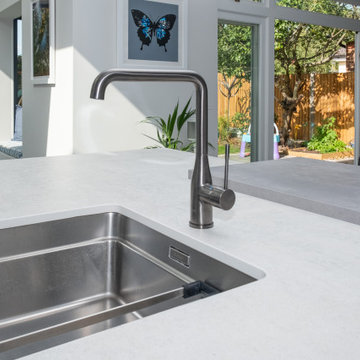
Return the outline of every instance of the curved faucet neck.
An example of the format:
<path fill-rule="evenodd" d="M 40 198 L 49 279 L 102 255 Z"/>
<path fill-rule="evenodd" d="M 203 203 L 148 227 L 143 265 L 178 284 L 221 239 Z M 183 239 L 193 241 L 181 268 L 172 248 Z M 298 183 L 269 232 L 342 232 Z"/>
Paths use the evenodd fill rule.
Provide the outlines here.
<path fill-rule="evenodd" d="M 158 70 L 149 71 L 145 70 L 109 70 L 99 74 L 93 83 L 90 97 L 96 99 L 104 99 L 107 86 L 111 83 L 115 81 L 148 82 L 188 82 L 194 84 L 196 89 L 196 159 L 191 184 L 191 205 L 190 226 L 203 229 L 213 227 L 212 207 L 214 206 L 222 208 L 226 210 L 232 207 L 235 200 L 235 194 L 230 190 L 226 190 L 213 187 L 208 158 L 208 92 L 206 82 L 199 74 L 189 71 L 180 71 L 176 72 L 172 71 Z"/>
<path fill-rule="evenodd" d="M 111 83 L 115 81 L 148 82 L 188 82 L 194 84 L 196 89 L 196 156 L 200 157 L 208 154 L 208 91 L 206 83 L 200 75 L 194 72 L 188 71 L 176 71 L 178 72 L 162 70 L 135 70 L 115 70 L 106 71 L 99 74 L 93 83 L 90 97 L 96 99 L 104 99 L 107 86 Z"/>

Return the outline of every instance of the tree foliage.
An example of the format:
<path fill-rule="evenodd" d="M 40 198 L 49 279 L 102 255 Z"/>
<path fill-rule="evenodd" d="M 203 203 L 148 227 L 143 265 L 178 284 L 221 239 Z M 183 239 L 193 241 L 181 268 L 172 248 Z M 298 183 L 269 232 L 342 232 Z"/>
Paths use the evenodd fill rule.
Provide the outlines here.
<path fill-rule="evenodd" d="M 249 79 L 251 71 L 251 27 L 220 23 L 218 25 L 218 68 L 220 72 L 228 77 L 233 77 Z"/>
<path fill-rule="evenodd" d="M 341 47 L 345 47 L 347 43 L 354 40 L 354 33 L 341 29 L 292 22 L 288 21 L 278 20 L 275 24 L 275 70 L 276 74 L 275 85 L 280 90 L 282 98 L 278 100 L 283 110 L 283 115 L 281 133 L 281 140 L 283 144 L 287 144 L 292 127 L 292 120 L 293 116 L 304 97 L 301 92 L 305 84 L 305 74 L 328 72 L 330 62 Z M 348 17 L 351 10 L 349 6 L 329 0 L 279 0 L 279 5 L 289 6 L 306 10 Z M 355 12 L 351 15 L 357 16 Z"/>
<path fill-rule="evenodd" d="M 251 74 L 251 27 L 247 26 L 241 26 L 223 23 L 219 23 L 218 28 L 218 70 L 222 77 L 219 90 L 227 99 L 227 117 L 230 122 L 230 101 L 231 97 L 236 96 L 239 91 L 243 80 L 250 80 Z"/>
<path fill-rule="evenodd" d="M 315 12 L 332 15 L 345 17 L 350 18 L 358 18 L 359 13 L 359 9 L 356 7 L 345 3 L 339 2 L 332 0 L 277 0 L 277 4 L 281 6 L 290 7 L 299 9 L 307 11 Z"/>

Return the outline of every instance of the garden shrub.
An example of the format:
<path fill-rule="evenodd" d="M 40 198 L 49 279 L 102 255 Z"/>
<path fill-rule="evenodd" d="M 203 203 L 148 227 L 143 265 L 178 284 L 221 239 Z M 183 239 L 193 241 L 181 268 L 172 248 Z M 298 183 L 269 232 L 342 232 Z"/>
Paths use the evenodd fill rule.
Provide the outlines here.
<path fill-rule="evenodd" d="M 338 152 L 344 151 L 346 148 L 346 144 L 338 138 L 338 133 L 337 135 L 335 123 L 336 121 L 335 117 L 330 117 L 324 121 L 324 124 L 316 128 L 315 133 L 307 145 L 307 150 L 314 150 L 318 151 L 323 154 L 325 153 Z"/>
<path fill-rule="evenodd" d="M 249 115 L 250 114 L 237 112 L 233 117 L 232 116 L 231 122 L 235 128 L 237 128 L 242 134 L 247 132 L 251 120 Z"/>

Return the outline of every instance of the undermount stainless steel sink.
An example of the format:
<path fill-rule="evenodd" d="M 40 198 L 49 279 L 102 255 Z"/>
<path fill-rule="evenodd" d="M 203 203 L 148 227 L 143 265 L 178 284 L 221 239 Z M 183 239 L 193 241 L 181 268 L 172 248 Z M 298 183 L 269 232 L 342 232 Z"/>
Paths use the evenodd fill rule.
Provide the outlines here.
<path fill-rule="evenodd" d="M 138 319 L 167 309 L 258 280 L 176 241 L 131 219 L 116 213 L 104 213 L 0 230 L 0 359 L 12 358 L 24 355 Z"/>

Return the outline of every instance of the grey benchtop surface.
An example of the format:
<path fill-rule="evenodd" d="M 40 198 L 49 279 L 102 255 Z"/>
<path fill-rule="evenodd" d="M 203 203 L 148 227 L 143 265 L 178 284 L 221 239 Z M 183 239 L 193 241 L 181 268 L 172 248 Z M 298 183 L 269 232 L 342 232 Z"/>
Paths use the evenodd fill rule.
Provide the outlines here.
<path fill-rule="evenodd" d="M 195 230 L 188 226 L 190 206 L 190 183 L 187 171 L 194 165 L 194 156 L 183 152 L 159 150 L 144 150 L 129 152 L 1 161 L 0 173 L 7 176 L 0 189 L 0 228 L 116 210 L 181 242 L 259 279 L 255 282 L 200 301 L 185 305 L 31 355 L 27 359 L 40 360 L 119 360 L 197 360 L 208 359 L 233 360 L 360 360 L 360 226 L 258 198 L 238 193 L 234 208 L 226 212 L 214 208 L 214 228 L 207 230 Z M 215 167 L 223 163 L 221 159 L 212 158 L 209 163 Z M 6 359 L 4 353 L 0 353 L 0 360 Z"/>
<path fill-rule="evenodd" d="M 248 164 L 230 165 L 229 180 L 229 187 L 235 191 L 305 210 L 357 224 L 360 224 L 360 167 L 330 162 L 300 158 L 290 158 L 285 160 L 260 162 Z M 212 171 L 214 184 L 221 185 L 223 180 L 223 167 L 214 167 Z"/>

